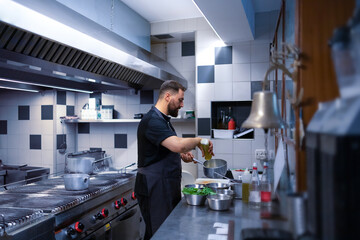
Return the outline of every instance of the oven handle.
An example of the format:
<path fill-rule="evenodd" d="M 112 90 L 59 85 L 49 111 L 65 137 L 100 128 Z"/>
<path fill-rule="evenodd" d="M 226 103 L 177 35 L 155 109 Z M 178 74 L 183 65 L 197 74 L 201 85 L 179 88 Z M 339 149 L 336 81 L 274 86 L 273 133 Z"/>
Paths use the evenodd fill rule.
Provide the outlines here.
<path fill-rule="evenodd" d="M 118 222 L 126 220 L 132 217 L 136 214 L 138 210 L 137 208 L 134 208 L 124 213 L 117 218 L 116 221 L 120 221 Z"/>

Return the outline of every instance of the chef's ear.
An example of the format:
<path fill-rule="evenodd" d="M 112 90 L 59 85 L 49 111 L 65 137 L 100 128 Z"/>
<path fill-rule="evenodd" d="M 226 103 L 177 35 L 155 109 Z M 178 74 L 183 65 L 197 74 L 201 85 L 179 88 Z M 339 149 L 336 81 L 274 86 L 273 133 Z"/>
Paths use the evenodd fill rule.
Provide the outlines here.
<path fill-rule="evenodd" d="M 170 92 L 166 92 L 165 95 L 165 99 L 168 103 L 170 101 L 171 97 L 171 96 Z"/>

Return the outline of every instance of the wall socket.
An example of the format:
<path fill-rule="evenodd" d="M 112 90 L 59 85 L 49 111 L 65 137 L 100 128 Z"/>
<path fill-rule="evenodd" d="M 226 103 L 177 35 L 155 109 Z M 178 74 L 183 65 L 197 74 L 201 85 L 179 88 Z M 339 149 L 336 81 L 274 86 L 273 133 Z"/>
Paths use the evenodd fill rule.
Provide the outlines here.
<path fill-rule="evenodd" d="M 266 158 L 266 153 L 265 149 L 256 149 L 255 152 L 255 158 L 258 160 L 265 160 Z"/>

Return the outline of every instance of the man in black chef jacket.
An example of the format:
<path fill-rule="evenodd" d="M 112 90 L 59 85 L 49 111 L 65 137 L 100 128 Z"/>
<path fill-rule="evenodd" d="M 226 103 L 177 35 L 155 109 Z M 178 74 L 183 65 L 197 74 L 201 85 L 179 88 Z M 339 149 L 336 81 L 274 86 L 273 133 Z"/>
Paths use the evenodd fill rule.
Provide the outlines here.
<path fill-rule="evenodd" d="M 186 88 L 176 81 L 171 80 L 163 83 L 160 88 L 158 100 L 156 104 L 142 119 L 138 127 L 137 135 L 138 139 L 138 170 L 135 187 L 135 192 L 138 200 L 142 215 L 146 224 L 146 228 L 145 239 L 150 239 L 181 199 L 181 159 L 185 162 L 192 162 L 193 156 L 190 151 L 198 146 L 204 155 L 203 149 L 200 144 L 201 138 L 178 138 L 168 116 L 177 117 L 179 109 L 183 107 L 184 95 Z M 210 142 L 209 152 L 213 155 L 213 144 Z"/>

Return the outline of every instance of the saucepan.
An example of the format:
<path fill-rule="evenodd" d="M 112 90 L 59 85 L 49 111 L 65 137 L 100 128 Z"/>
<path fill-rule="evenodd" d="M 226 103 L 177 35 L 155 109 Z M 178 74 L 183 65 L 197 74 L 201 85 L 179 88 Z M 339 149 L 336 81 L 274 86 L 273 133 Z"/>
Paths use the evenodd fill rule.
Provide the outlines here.
<path fill-rule="evenodd" d="M 194 158 L 193 159 L 194 161 L 202 165 L 203 165 L 203 171 L 205 176 L 209 178 L 218 178 L 225 175 L 227 171 L 227 163 L 225 160 L 221 159 L 211 159 L 204 162 L 200 162 L 200 161 Z"/>
<path fill-rule="evenodd" d="M 73 191 L 80 190 L 84 190 L 88 188 L 89 186 L 89 175 L 87 174 L 64 174 L 63 179 L 64 177 L 64 181 L 65 189 L 68 190 Z"/>

